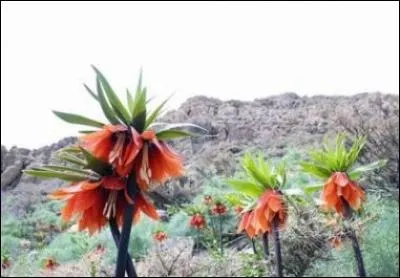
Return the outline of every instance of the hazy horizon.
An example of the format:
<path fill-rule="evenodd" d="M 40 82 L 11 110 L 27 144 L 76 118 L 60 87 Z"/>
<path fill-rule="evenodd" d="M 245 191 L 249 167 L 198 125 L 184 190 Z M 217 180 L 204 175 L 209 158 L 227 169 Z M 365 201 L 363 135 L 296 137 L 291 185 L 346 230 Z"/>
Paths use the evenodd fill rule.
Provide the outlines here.
<path fill-rule="evenodd" d="M 328 3 L 294 2 L 246 2 L 138 3 L 107 2 L 103 3 L 7 3 L 1 2 L 1 144 L 9 148 L 14 145 L 21 147 L 36 148 L 53 143 L 67 136 L 76 136 L 79 127 L 62 122 L 52 114 L 53 109 L 103 119 L 101 110 L 82 87 L 83 82 L 93 88 L 94 74 L 89 65 L 94 64 L 100 68 L 123 99 L 126 86 L 134 89 L 140 67 L 144 69 L 144 82 L 149 88 L 149 94 L 156 96 L 156 104 L 175 91 L 169 107 L 176 108 L 189 97 L 201 95 L 223 99 L 251 100 L 291 92 L 304 96 L 320 95 L 347 96 L 367 92 L 372 93 L 399 94 L 399 4 L 395 2 Z"/>

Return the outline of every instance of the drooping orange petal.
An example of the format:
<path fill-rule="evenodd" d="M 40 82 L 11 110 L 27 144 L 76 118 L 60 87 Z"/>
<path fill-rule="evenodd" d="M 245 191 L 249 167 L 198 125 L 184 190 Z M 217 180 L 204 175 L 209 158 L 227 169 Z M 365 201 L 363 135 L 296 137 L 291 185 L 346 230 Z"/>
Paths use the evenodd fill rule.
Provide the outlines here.
<path fill-rule="evenodd" d="M 256 230 L 252 225 L 250 226 L 246 229 L 247 233 L 250 238 L 254 238 L 256 234 Z"/>
<path fill-rule="evenodd" d="M 80 182 L 68 187 L 64 187 L 56 189 L 55 191 L 50 194 L 49 195 L 50 198 L 55 199 L 63 199 L 69 197 L 71 197 L 73 194 L 78 193 L 83 191 L 92 190 L 98 187 L 101 183 L 102 182 L 96 182 L 82 181 Z"/>
<path fill-rule="evenodd" d="M 75 194 L 74 198 L 76 198 L 76 200 L 74 206 L 74 213 L 79 213 L 84 211 L 95 204 L 96 200 L 98 199 L 98 195 L 101 194 L 99 190 L 92 190 L 90 191 L 85 191 L 78 193 Z"/>
<path fill-rule="evenodd" d="M 323 191 L 323 196 L 329 196 L 333 194 L 336 194 L 336 185 L 332 178 L 331 178 L 326 182 L 328 183 L 325 183 Z"/>
<path fill-rule="evenodd" d="M 322 198 L 327 209 L 332 209 L 336 210 L 336 212 L 345 217 L 348 212 L 345 211 L 344 202 L 346 202 L 353 210 L 357 210 L 360 208 L 361 204 L 365 197 L 365 193 L 357 183 L 349 179 L 347 174 L 343 172 L 337 172 L 333 174 L 325 185 L 322 195 Z"/>
<path fill-rule="evenodd" d="M 247 222 L 249 217 L 249 212 L 245 212 L 245 214 L 244 212 L 241 218 L 241 220 L 238 227 L 237 233 L 241 233 L 245 228 L 247 226 Z"/>
<path fill-rule="evenodd" d="M 272 195 L 268 203 L 268 207 L 275 213 L 282 209 L 282 207 L 281 200 L 279 195 Z"/>
<path fill-rule="evenodd" d="M 336 212 L 343 216 L 344 210 L 344 206 L 342 200 L 338 199 L 338 200 L 334 206 L 334 207 L 336 210 Z"/>
<path fill-rule="evenodd" d="M 267 223 L 264 229 L 263 228 L 263 232 L 271 232 L 272 222 L 274 218 L 274 214 L 271 210 L 267 209 L 264 212 L 264 216 L 267 222 Z"/>
<path fill-rule="evenodd" d="M 61 215 L 62 213 L 62 217 L 65 221 L 69 221 L 72 217 L 74 210 L 74 206 L 76 199 L 77 198 L 70 198 L 67 202 L 63 209 L 62 210 Z"/>
<path fill-rule="evenodd" d="M 159 220 L 160 217 L 156 209 L 153 204 L 152 204 L 148 201 L 145 198 L 142 194 L 140 194 L 136 197 L 135 201 L 135 205 L 144 213 L 151 218 L 155 220 Z"/>
<path fill-rule="evenodd" d="M 265 201 L 269 200 L 266 198 L 262 198 L 265 196 L 263 196 L 257 205 L 254 211 L 254 221 L 255 221 L 254 225 L 257 230 L 266 230 L 268 225 L 268 221 L 266 217 L 265 216 L 265 212 L 268 205 L 269 204 Z"/>
<path fill-rule="evenodd" d="M 109 156 L 114 146 L 113 145 L 112 135 L 117 132 L 127 131 L 127 127 L 122 125 L 106 125 L 100 130 L 96 132 L 85 135 L 80 137 L 80 145 L 86 149 L 87 149 L 96 156 L 96 157 L 105 161 L 109 161 Z"/>
<path fill-rule="evenodd" d="M 143 142 L 140 140 L 140 136 L 139 139 L 135 138 L 133 138 L 129 144 L 126 149 L 124 161 L 125 164 L 130 164 L 136 158 L 143 146 Z"/>
<path fill-rule="evenodd" d="M 337 194 L 336 185 L 337 184 L 331 183 L 327 183 L 329 184 L 325 184 L 323 192 L 323 200 L 327 208 L 332 208 L 335 206 L 339 199 Z"/>
<path fill-rule="evenodd" d="M 168 178 L 177 177 L 181 176 L 184 172 L 183 163 L 182 158 L 172 151 L 170 149 L 167 144 L 163 142 L 159 142 L 155 139 L 151 142 L 157 142 L 149 146 L 149 166 L 151 170 L 151 182 L 157 184 L 164 183 Z"/>
<path fill-rule="evenodd" d="M 357 210 L 360 208 L 361 204 L 362 195 L 360 195 L 358 190 L 358 186 L 352 183 L 350 183 L 348 187 L 349 195 L 346 199 L 345 197 L 346 200 L 349 204 L 352 209 Z"/>
<path fill-rule="evenodd" d="M 93 201 L 92 205 L 88 207 L 84 210 L 79 223 L 79 230 L 87 229 L 90 235 L 99 230 L 107 223 L 107 219 L 103 214 L 103 209 L 106 201 L 104 191 L 98 191 L 97 194 L 92 196 Z"/>

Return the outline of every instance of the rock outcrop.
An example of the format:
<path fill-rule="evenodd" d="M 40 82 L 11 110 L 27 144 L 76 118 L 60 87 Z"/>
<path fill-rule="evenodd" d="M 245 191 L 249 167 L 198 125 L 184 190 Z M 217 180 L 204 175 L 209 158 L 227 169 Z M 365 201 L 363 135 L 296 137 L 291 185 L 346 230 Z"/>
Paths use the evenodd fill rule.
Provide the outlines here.
<path fill-rule="evenodd" d="M 171 199 L 180 200 L 197 193 L 206 177 L 215 174 L 232 175 L 236 170 L 236 161 L 243 151 L 251 149 L 260 149 L 272 156 L 282 156 L 288 148 L 302 148 L 319 142 L 325 134 L 333 133 L 341 129 L 337 122 L 338 117 L 351 117 L 356 110 L 362 115 L 362 121 L 369 121 L 378 122 L 399 117 L 399 97 L 394 95 L 387 95 L 378 93 L 368 94 L 360 94 L 349 97 L 316 96 L 310 97 L 301 97 L 293 93 L 289 93 L 256 100 L 251 102 L 232 100 L 226 101 L 200 96 L 191 98 L 184 102 L 178 110 L 168 112 L 161 121 L 166 122 L 188 122 L 200 125 L 210 131 L 206 136 L 176 141 L 172 144 L 186 159 L 187 172 L 186 176 L 176 181 L 172 181 L 155 194 L 159 201 Z M 40 165 L 50 161 L 54 152 L 60 148 L 75 142 L 76 138 L 68 137 L 50 146 L 34 150 L 30 150 L 14 147 L 9 150 L 2 146 L 1 153 L 1 171 L 2 211 L 5 197 L 11 197 L 6 204 L 11 204 L 10 211 L 24 211 L 32 204 L 41 200 L 48 192 L 62 183 L 54 180 L 38 180 L 34 178 L 20 175 L 22 169 Z"/>

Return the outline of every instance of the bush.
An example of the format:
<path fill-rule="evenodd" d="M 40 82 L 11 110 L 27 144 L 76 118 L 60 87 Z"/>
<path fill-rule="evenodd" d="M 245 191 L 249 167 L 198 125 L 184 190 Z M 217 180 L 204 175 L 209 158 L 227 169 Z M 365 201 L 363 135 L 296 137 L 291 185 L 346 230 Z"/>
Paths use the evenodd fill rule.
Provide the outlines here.
<path fill-rule="evenodd" d="M 371 197 L 371 201 L 366 206 L 365 216 L 375 215 L 379 216 L 377 222 L 367 222 L 363 233 L 360 239 L 361 247 L 363 254 L 366 271 L 368 276 L 375 277 L 399 277 L 399 208 L 396 200 L 380 199 L 376 197 Z M 355 276 L 355 262 L 352 248 L 349 242 L 345 244 L 344 250 L 340 251 L 333 249 L 329 254 L 328 258 L 324 260 L 318 260 L 313 263 L 311 268 L 306 272 L 306 276 L 315 277 L 330 277 L 335 276 L 342 277 Z"/>

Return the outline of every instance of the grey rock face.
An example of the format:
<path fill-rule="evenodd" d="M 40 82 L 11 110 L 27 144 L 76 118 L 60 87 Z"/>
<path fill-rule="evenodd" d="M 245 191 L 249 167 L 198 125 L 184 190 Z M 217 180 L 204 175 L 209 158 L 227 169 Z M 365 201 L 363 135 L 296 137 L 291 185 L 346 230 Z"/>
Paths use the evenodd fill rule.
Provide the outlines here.
<path fill-rule="evenodd" d="M 236 162 L 246 149 L 259 149 L 272 156 L 280 156 L 284 155 L 286 147 L 301 148 L 320 142 L 325 134 L 332 134 L 342 129 L 337 123 L 337 118 L 342 115 L 352 115 L 357 109 L 365 121 L 371 121 L 377 118 L 383 120 L 399 117 L 399 97 L 394 95 L 386 95 L 378 93 L 368 94 L 360 94 L 349 97 L 316 96 L 312 97 L 301 97 L 293 93 L 288 93 L 282 95 L 259 99 L 250 102 L 233 100 L 225 101 L 201 96 L 193 97 L 184 102 L 178 110 L 168 112 L 161 121 L 166 122 L 188 122 L 201 125 L 210 132 L 205 136 L 171 142 L 172 146 L 184 156 L 187 172 L 185 177 L 171 182 L 154 193 L 161 202 L 166 200 L 189 199 L 198 192 L 208 176 L 218 174 L 230 176 L 236 171 Z M 53 153 L 60 148 L 75 142 L 76 138 L 70 137 L 61 140 L 53 145 L 34 150 L 30 150 L 13 147 L 9 151 L 2 145 L 1 154 L 1 177 L 2 201 L 10 196 L 18 196 L 23 204 L 28 204 L 35 200 L 41 200 L 45 194 L 62 183 L 52 180 L 40 180 L 20 174 L 21 169 L 37 166 L 51 161 Z"/>
<path fill-rule="evenodd" d="M 27 175 L 23 175 L 21 171 L 27 168 L 37 167 L 50 162 L 55 151 L 61 148 L 74 143 L 76 139 L 72 137 L 68 137 L 63 139 L 56 143 L 48 146 L 33 150 L 21 148 L 13 147 L 9 150 L 2 146 L 1 155 L 2 168 L 1 179 L 1 209 L 2 213 L 6 213 L 10 212 L 21 217 L 32 205 L 39 203 L 45 199 L 46 195 L 62 183 L 57 180 L 42 180 Z"/>

